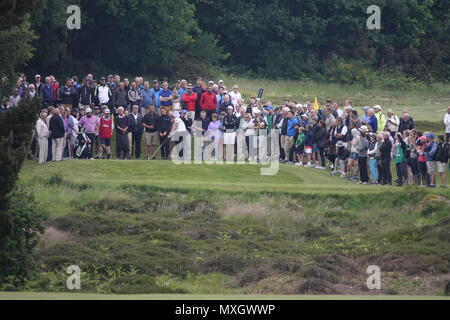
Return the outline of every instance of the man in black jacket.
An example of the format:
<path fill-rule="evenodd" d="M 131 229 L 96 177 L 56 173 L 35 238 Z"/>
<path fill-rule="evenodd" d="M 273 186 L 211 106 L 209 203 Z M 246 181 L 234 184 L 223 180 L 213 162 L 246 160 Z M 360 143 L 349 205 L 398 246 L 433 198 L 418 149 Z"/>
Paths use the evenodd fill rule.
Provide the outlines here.
<path fill-rule="evenodd" d="M 118 159 L 128 160 L 130 155 L 129 154 L 128 130 L 129 121 L 128 117 L 124 114 L 124 110 L 123 106 L 118 108 L 118 113 L 117 117 L 115 117 L 114 121 L 114 125 L 116 129 L 116 154 Z"/>
<path fill-rule="evenodd" d="M 128 107 L 129 103 L 128 94 L 126 90 L 125 92 L 125 84 L 121 81 L 117 90 L 115 90 L 112 96 L 112 101 L 113 113 L 117 115 L 117 108 L 122 107 L 126 108 L 124 109 L 129 111 Z"/>
<path fill-rule="evenodd" d="M 161 155 L 163 160 L 169 160 L 170 158 L 170 139 L 169 135 L 171 131 L 172 123 L 172 119 L 166 114 L 166 110 L 163 108 L 160 109 L 161 115 L 159 119 L 158 128 L 160 140 L 160 144 L 162 145 L 161 150 Z"/>
<path fill-rule="evenodd" d="M 131 135 L 131 156 L 134 152 L 136 159 L 140 159 L 141 155 L 141 145 L 143 132 L 143 128 L 142 124 L 143 118 L 141 114 L 139 114 L 139 106 L 133 106 L 131 114 L 128 117 L 128 122 L 129 132 Z M 120 91 L 120 89 L 115 92 L 115 94 Z"/>
<path fill-rule="evenodd" d="M 150 105 L 149 112 L 143 117 L 142 124 L 145 129 L 144 138 L 146 148 L 145 149 L 145 156 L 146 160 L 155 160 L 155 158 L 151 159 L 148 157 L 150 146 L 152 150 L 152 155 L 155 154 L 158 142 L 159 133 L 158 129 L 159 121 L 159 117 L 157 113 L 154 105 Z"/>
<path fill-rule="evenodd" d="M 77 91 L 73 86 L 73 80 L 69 78 L 66 81 L 66 85 L 60 88 L 59 89 L 59 96 L 62 102 L 61 105 L 65 108 L 69 107 L 70 108 L 78 107 L 78 95 Z"/>
<path fill-rule="evenodd" d="M 54 114 L 50 119 L 49 128 L 51 133 L 50 136 L 52 139 L 52 162 L 58 161 L 63 161 L 64 140 L 66 131 L 65 130 L 65 125 L 64 120 L 61 115 L 60 109 L 55 107 Z"/>
<path fill-rule="evenodd" d="M 95 87 L 90 83 L 88 81 L 85 77 L 83 80 L 83 84 L 79 87 L 78 91 L 79 101 L 79 107 L 84 107 L 82 108 L 86 109 L 92 106 L 94 102 L 94 97 Z"/>
<path fill-rule="evenodd" d="M 403 132 L 407 130 L 411 130 L 415 128 L 414 120 L 413 119 L 408 112 L 404 112 L 402 117 L 400 120 L 399 125 L 398 132 L 401 132 L 403 135 Z"/>
<path fill-rule="evenodd" d="M 390 140 L 390 134 L 388 133 L 384 133 L 383 136 L 384 140 L 380 148 L 380 152 L 381 172 L 381 184 L 384 185 L 391 185 L 392 183 L 392 177 L 390 169 L 391 159 L 392 144 Z"/>

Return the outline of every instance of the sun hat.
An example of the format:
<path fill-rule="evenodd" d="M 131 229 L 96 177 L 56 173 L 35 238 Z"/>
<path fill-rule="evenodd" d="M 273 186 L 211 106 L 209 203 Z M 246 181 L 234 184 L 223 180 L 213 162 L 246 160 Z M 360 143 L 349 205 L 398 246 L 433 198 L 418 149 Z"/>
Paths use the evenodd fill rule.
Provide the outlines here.
<path fill-rule="evenodd" d="M 380 105 L 376 105 L 376 107 L 375 105 L 373 109 L 378 110 L 380 110 L 381 112 L 382 109 Z"/>
<path fill-rule="evenodd" d="M 345 146 L 343 142 L 342 141 L 338 141 L 336 144 L 336 147 L 340 148 Z"/>
<path fill-rule="evenodd" d="M 90 108 L 88 108 L 84 111 L 87 113 L 93 112 L 92 111 L 92 109 Z"/>
<path fill-rule="evenodd" d="M 362 125 L 364 126 L 361 126 L 360 131 L 364 132 L 368 132 L 369 130 L 367 126 L 366 125 Z"/>

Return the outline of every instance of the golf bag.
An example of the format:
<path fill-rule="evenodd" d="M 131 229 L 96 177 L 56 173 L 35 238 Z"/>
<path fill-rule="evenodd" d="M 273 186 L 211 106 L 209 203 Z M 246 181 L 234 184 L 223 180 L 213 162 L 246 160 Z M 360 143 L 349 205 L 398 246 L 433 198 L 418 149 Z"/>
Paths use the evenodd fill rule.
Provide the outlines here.
<path fill-rule="evenodd" d="M 92 143 L 87 134 L 83 131 L 78 134 L 77 141 L 75 147 L 75 158 L 80 159 L 87 159 L 88 157 L 88 144 Z"/>

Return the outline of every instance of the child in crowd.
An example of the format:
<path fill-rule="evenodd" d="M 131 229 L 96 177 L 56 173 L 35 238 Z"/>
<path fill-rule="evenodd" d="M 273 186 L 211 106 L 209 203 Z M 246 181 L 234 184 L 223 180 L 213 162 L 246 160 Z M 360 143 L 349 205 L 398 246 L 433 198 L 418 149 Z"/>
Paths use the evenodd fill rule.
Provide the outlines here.
<path fill-rule="evenodd" d="M 313 140 L 312 125 L 307 125 L 305 130 L 304 133 L 305 137 L 304 150 L 306 157 L 306 163 L 307 161 L 306 167 L 310 167 L 308 168 L 314 167 L 313 162 L 312 154 L 313 152 Z"/>
<path fill-rule="evenodd" d="M 369 135 L 370 140 L 367 155 L 369 167 L 370 172 L 371 184 L 376 185 L 378 184 L 379 175 L 378 173 L 377 162 L 379 158 L 379 151 L 378 147 L 377 134 L 373 133 Z"/>
<path fill-rule="evenodd" d="M 298 166 L 303 166 L 303 161 L 305 145 L 305 139 L 306 141 L 305 133 L 305 129 L 304 127 L 300 127 L 298 130 L 299 132 L 298 136 L 296 140 L 295 147 L 295 153 L 297 157 L 298 163 L 295 164 Z"/>
<path fill-rule="evenodd" d="M 397 133 L 396 138 L 396 146 L 395 144 L 396 152 L 395 161 L 398 180 L 397 181 L 397 186 L 403 186 L 403 185 L 407 180 L 408 179 L 407 174 L 407 167 L 406 163 L 407 151 L 407 146 L 405 142 L 401 133 Z"/>

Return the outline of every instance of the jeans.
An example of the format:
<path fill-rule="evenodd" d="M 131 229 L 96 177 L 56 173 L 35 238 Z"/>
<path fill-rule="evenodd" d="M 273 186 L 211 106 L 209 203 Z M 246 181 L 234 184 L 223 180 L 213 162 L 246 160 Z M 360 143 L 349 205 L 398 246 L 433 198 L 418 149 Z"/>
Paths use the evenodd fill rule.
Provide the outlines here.
<path fill-rule="evenodd" d="M 370 175 L 372 179 L 378 181 L 379 177 L 377 162 L 377 160 L 375 159 L 369 159 L 369 161 Z"/>
<path fill-rule="evenodd" d="M 402 185 L 407 179 L 407 167 L 406 162 L 402 162 L 396 164 L 397 175 L 398 179 L 397 183 L 400 185 Z"/>
<path fill-rule="evenodd" d="M 369 181 L 367 167 L 367 157 L 358 157 L 358 163 L 360 174 L 360 181 L 363 182 L 367 182 Z"/>

